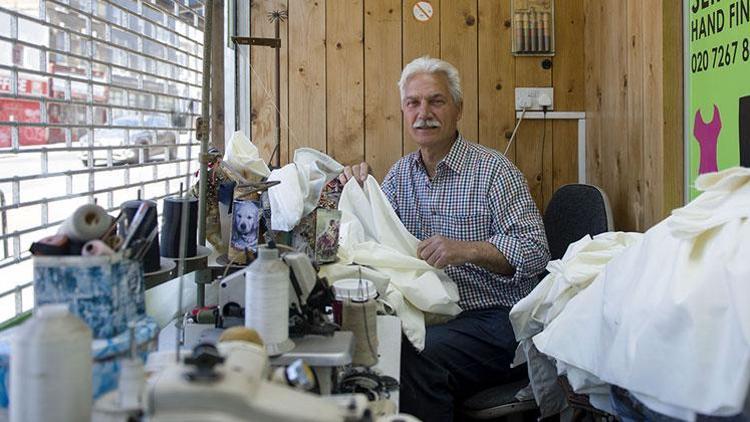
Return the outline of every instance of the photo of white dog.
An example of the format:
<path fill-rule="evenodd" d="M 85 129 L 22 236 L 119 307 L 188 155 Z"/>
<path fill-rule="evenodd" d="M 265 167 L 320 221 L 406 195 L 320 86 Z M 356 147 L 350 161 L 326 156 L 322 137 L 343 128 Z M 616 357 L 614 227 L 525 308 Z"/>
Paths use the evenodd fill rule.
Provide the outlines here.
<path fill-rule="evenodd" d="M 233 219 L 231 239 L 231 247 L 240 251 L 246 252 L 248 251 L 255 252 L 257 248 L 260 210 L 256 201 L 235 200 L 233 204 Z"/>

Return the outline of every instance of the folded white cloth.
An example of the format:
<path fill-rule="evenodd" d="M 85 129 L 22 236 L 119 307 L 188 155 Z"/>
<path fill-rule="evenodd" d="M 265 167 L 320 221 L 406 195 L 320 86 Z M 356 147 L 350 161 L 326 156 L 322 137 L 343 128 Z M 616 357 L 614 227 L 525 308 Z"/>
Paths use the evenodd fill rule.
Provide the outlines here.
<path fill-rule="evenodd" d="M 340 231 L 339 256 L 341 264 L 354 263 L 371 267 L 390 278 L 384 300 L 401 317 L 403 332 L 417 350 L 423 350 L 425 337 L 425 313 L 454 316 L 462 311 L 457 303 L 459 298 L 457 286 L 444 272 L 433 267 L 417 257 L 416 250 L 419 242 L 403 225 L 374 178 L 370 175 L 362 187 L 353 179 L 345 185 L 339 203 L 342 216 Z"/>
<path fill-rule="evenodd" d="M 231 168 L 245 177 L 247 176 L 245 172 L 247 171 L 259 177 L 266 177 L 270 174 L 270 170 L 259 154 L 257 147 L 247 138 L 242 131 L 236 131 L 228 141 L 223 159 Z"/>
<path fill-rule="evenodd" d="M 293 162 L 277 170 L 271 171 L 268 181 L 280 181 L 281 183 L 268 190 L 272 214 L 271 223 L 273 230 L 290 231 L 299 223 L 302 218 L 314 210 L 317 205 L 322 191 L 326 184 L 343 172 L 343 166 L 328 155 L 311 148 L 300 148 L 295 151 Z"/>
<path fill-rule="evenodd" d="M 538 349 L 563 364 L 557 369 L 575 367 L 581 376 L 570 380 L 576 390 L 589 385 L 614 384 L 628 390 L 652 409 L 676 418 L 693 419 L 697 413 L 715 416 L 728 416 L 741 412 L 750 384 L 750 308 L 746 305 L 750 292 L 750 195 L 750 169 L 736 168 L 699 177 L 695 185 L 704 191 L 699 197 L 645 233 L 641 240 L 612 259 L 590 286 L 571 299 L 563 311 L 533 340 Z"/>
<path fill-rule="evenodd" d="M 590 284 L 612 258 L 642 237 L 640 233 L 606 232 L 592 238 L 588 235 L 570 245 L 561 259 L 549 262 L 546 268 L 549 273 L 535 288 L 531 293 L 516 304 L 510 312 L 510 319 L 519 344 L 514 361 L 514 365 L 519 365 L 527 361 L 529 377 L 533 391 L 543 417 L 558 413 L 566 407 L 565 395 L 557 381 L 557 372 L 551 360 L 546 356 L 538 352 L 530 339 L 540 332 L 563 311 L 570 300 Z"/>

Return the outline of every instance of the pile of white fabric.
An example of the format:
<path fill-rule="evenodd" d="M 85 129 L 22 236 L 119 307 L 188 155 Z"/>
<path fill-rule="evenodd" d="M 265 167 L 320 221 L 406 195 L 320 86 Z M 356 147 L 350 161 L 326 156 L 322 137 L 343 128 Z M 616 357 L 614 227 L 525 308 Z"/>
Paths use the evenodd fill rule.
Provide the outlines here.
<path fill-rule="evenodd" d="M 368 267 L 362 277 L 372 279 L 384 295 L 383 299 L 401 319 L 403 332 L 418 351 L 424 349 L 425 333 L 425 316 L 435 315 L 453 317 L 462 311 L 457 303 L 459 298 L 457 286 L 442 270 L 436 269 L 417 257 L 416 251 L 419 241 L 404 227 L 375 179 L 370 175 L 362 187 L 352 179 L 344 187 L 339 204 L 342 215 L 340 230 L 339 263 L 324 266 L 320 273 L 331 281 L 348 276 L 359 269 L 346 264 L 354 263 Z M 388 280 L 387 286 L 382 282 Z"/>
<path fill-rule="evenodd" d="M 573 388 L 579 392 L 603 392 L 610 383 L 627 390 L 652 410 L 680 419 L 693 420 L 697 413 L 714 416 L 734 415 L 742 412 L 750 381 L 750 241 L 750 169 L 734 168 L 725 171 L 699 176 L 695 187 L 704 192 L 698 198 L 646 232 L 642 239 L 613 258 L 588 287 L 570 299 L 564 308 L 532 341 L 539 351 L 555 359 L 559 373 L 566 373 Z M 553 300 L 545 316 L 532 317 L 545 320 L 556 311 Z M 606 402 L 591 402 L 606 410 Z M 528 311 L 519 314 L 530 320 Z M 547 297 L 548 293 L 542 291 L 538 294 Z"/>
<path fill-rule="evenodd" d="M 273 230 L 290 231 L 298 224 L 303 217 L 309 214 L 316 208 L 322 191 L 326 184 L 343 172 L 343 166 L 328 155 L 311 148 L 300 148 L 295 150 L 293 162 L 271 172 L 268 181 L 280 181 L 280 184 L 269 189 L 268 193 L 272 212 L 271 225 Z"/>

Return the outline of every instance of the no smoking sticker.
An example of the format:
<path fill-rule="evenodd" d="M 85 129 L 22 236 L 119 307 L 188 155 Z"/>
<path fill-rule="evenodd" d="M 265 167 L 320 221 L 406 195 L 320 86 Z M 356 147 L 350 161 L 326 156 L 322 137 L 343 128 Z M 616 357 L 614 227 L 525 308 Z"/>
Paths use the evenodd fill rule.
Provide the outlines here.
<path fill-rule="evenodd" d="M 413 14 L 416 19 L 421 22 L 425 22 L 432 18 L 433 13 L 433 9 L 431 5 L 428 1 L 419 1 L 414 4 L 413 10 Z"/>

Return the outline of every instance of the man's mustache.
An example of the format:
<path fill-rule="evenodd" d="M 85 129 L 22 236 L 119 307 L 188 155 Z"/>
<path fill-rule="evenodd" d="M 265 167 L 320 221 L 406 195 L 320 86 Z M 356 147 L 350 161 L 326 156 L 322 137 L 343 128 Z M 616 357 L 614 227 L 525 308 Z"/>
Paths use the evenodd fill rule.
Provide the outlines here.
<path fill-rule="evenodd" d="M 440 128 L 441 126 L 440 122 L 436 120 L 432 119 L 418 119 L 413 123 L 412 127 L 416 129 L 435 128 Z"/>

